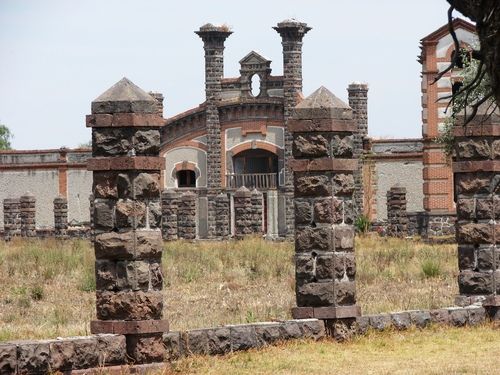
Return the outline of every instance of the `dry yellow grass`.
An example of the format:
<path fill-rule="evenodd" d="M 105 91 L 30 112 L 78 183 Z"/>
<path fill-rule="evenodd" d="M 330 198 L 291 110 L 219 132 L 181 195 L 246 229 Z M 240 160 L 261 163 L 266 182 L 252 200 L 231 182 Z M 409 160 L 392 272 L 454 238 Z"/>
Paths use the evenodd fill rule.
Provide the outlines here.
<path fill-rule="evenodd" d="M 165 278 L 165 317 L 170 320 L 172 330 L 214 326 L 218 325 L 290 318 L 290 309 L 294 302 L 294 280 L 293 247 L 291 243 L 272 243 L 254 238 L 243 241 L 233 242 L 178 242 L 166 244 L 163 262 Z M 32 240 L 28 241 L 17 240 L 9 243 L 0 242 L 0 341 L 16 339 L 41 338 L 88 334 L 89 321 L 95 316 L 93 274 L 94 260 L 91 245 L 86 241 Z M 457 291 L 456 282 L 457 266 L 455 245 L 427 245 L 417 241 L 365 237 L 357 239 L 358 285 L 358 299 L 364 313 L 371 313 L 418 308 L 431 308 L 451 305 Z"/>
<path fill-rule="evenodd" d="M 388 374 L 421 375 L 483 374 L 491 375 L 500 373 L 500 331 L 489 324 L 478 327 L 457 328 L 445 327 L 434 327 L 421 331 L 415 329 L 403 332 L 374 332 L 362 337 L 358 337 L 347 343 L 338 343 L 327 340 L 318 342 L 306 341 L 295 341 L 261 350 L 254 350 L 247 352 L 241 352 L 222 357 L 191 357 L 181 360 L 162 371 L 156 371 L 156 375 L 187 374 L 229 374 L 233 375 L 256 374 L 281 374 L 285 375 L 314 374 Z"/>

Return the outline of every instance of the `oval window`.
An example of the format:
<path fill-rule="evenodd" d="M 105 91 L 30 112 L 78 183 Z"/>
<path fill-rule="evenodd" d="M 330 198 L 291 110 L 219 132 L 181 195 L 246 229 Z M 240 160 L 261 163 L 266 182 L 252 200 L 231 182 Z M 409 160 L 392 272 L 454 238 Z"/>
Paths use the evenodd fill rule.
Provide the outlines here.
<path fill-rule="evenodd" d="M 258 74 L 254 74 L 251 79 L 251 92 L 254 97 L 257 97 L 259 94 L 260 96 L 260 77 Z"/>

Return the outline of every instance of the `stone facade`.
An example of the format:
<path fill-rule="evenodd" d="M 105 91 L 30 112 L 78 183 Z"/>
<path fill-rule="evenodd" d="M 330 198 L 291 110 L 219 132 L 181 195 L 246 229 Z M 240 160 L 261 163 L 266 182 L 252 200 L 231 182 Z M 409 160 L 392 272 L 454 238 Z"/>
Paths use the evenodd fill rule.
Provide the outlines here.
<path fill-rule="evenodd" d="M 162 215 L 162 235 L 164 240 L 169 241 L 178 240 L 178 208 L 180 195 L 176 192 L 171 190 L 164 190 L 161 195 Z"/>
<path fill-rule="evenodd" d="M 228 195 L 224 193 L 220 193 L 215 199 L 216 205 L 216 237 L 223 239 L 228 239 L 230 235 L 230 201 Z"/>
<path fill-rule="evenodd" d="M 254 227 L 253 223 L 254 215 L 254 210 L 252 204 L 252 194 L 250 190 L 243 186 L 236 191 L 234 195 L 235 226 L 235 233 L 234 235 L 236 239 L 242 239 L 246 236 L 254 233 Z"/>
<path fill-rule="evenodd" d="M 256 189 L 251 190 L 251 201 L 253 213 L 253 218 L 252 222 L 253 228 L 253 233 L 258 234 L 262 234 L 263 230 L 263 194 Z"/>
<path fill-rule="evenodd" d="M 20 205 L 21 227 L 21 237 L 36 237 L 36 220 L 35 216 L 36 208 L 36 200 L 35 196 L 28 192 L 20 197 Z"/>
<path fill-rule="evenodd" d="M 178 235 L 179 239 L 192 240 L 196 239 L 197 235 L 196 231 L 197 201 L 197 195 L 191 192 L 187 192 L 182 194 L 179 200 L 177 217 L 178 221 Z"/>
<path fill-rule="evenodd" d="M 364 214 L 364 203 L 363 170 L 363 144 L 368 135 L 368 85 L 360 83 L 353 83 L 348 86 L 348 99 L 349 105 L 353 110 L 354 115 L 357 125 L 357 132 L 353 135 L 354 139 L 354 155 L 358 160 L 358 169 L 354 174 L 355 185 L 356 187 L 354 195 L 354 209 L 357 217 Z"/>
<path fill-rule="evenodd" d="M 125 77 L 92 102 L 92 114 L 87 116 L 87 126 L 92 128 L 92 141 L 93 157 L 88 162 L 88 168 L 93 171 L 94 219 L 96 268 L 96 304 L 97 320 L 91 322 L 91 333 L 120 333 L 125 335 L 127 356 L 136 363 L 160 362 L 165 354 L 161 335 L 168 330 L 168 323 L 162 319 L 163 309 L 163 282 L 161 262 L 162 248 L 160 194 L 160 172 L 165 162 L 158 156 L 160 141 L 159 127 L 164 123 L 158 114 L 157 101 L 127 79 Z"/>
<path fill-rule="evenodd" d="M 361 313 L 356 303 L 354 237 L 354 226 L 346 223 L 346 206 L 352 206 L 354 187 L 353 173 L 357 170 L 357 163 L 353 155 L 353 133 L 357 131 L 351 108 L 337 98 L 325 88 L 321 87 L 297 106 L 289 123 L 293 138 L 293 161 L 292 166 L 294 174 L 296 290 L 297 307 L 291 312 L 295 318 L 315 317 L 326 320 L 327 329 L 331 335 L 342 337 L 352 330 L 356 317 Z"/>
<path fill-rule="evenodd" d="M 489 116 L 478 114 L 473 121 L 466 126 L 461 125 L 464 119 L 459 117 L 455 128 L 454 155 L 453 169 L 457 209 L 457 225 L 456 238 L 458 245 L 459 267 L 459 275 L 458 279 L 460 296 L 456 300 L 461 304 L 468 304 L 486 296 L 500 295 L 500 266 L 498 262 L 500 258 L 500 226 L 497 222 L 500 218 L 500 114 Z M 500 306 L 500 299 L 497 300 L 498 306 Z"/>
<path fill-rule="evenodd" d="M 282 39 L 283 53 L 283 91 L 284 99 L 283 110 L 285 123 L 284 132 L 284 168 L 285 202 L 285 222 L 286 234 L 289 238 L 293 238 L 294 228 L 293 189 L 293 172 L 289 165 L 292 158 L 292 142 L 293 142 L 288 123 L 294 107 L 298 104 L 302 96 L 302 44 L 303 36 L 312 29 L 306 23 L 302 23 L 295 20 L 286 20 L 279 23 L 274 28 L 280 35 Z"/>
<path fill-rule="evenodd" d="M 406 189 L 403 187 L 395 185 L 387 193 L 387 210 L 388 218 L 387 235 L 395 237 L 404 237 L 408 235 L 408 220 L 406 206 Z"/>
<path fill-rule="evenodd" d="M 7 198 L 3 200 L 4 224 L 4 239 L 9 240 L 13 237 L 21 235 L 21 221 L 20 200 L 15 198 Z"/>
<path fill-rule="evenodd" d="M 68 228 L 68 203 L 66 198 L 62 197 L 56 197 L 54 200 L 54 219 L 55 237 L 66 237 Z"/>

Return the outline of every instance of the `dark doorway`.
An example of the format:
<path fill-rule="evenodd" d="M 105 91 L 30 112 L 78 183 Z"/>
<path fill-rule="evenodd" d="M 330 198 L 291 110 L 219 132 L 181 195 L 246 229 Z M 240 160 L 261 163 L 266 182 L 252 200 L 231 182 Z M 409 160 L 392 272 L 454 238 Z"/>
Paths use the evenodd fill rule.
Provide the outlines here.
<path fill-rule="evenodd" d="M 181 170 L 177 172 L 177 177 L 178 187 L 181 188 L 192 187 L 196 187 L 196 175 L 194 171 L 188 170 Z"/>

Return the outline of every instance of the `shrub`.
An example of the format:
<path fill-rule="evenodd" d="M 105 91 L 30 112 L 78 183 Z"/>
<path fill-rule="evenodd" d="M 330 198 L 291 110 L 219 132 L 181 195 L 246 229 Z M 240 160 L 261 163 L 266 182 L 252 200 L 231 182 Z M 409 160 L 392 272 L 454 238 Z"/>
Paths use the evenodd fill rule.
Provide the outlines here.
<path fill-rule="evenodd" d="M 423 261 L 421 266 L 423 274 L 425 278 L 432 278 L 437 277 L 441 275 L 441 268 L 439 263 L 431 259 L 427 259 Z"/>
<path fill-rule="evenodd" d="M 363 234 L 367 233 L 370 228 L 370 221 L 368 217 L 364 215 L 361 215 L 356 219 L 354 224 L 357 231 L 358 232 Z"/>

